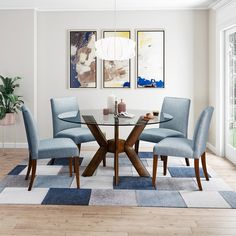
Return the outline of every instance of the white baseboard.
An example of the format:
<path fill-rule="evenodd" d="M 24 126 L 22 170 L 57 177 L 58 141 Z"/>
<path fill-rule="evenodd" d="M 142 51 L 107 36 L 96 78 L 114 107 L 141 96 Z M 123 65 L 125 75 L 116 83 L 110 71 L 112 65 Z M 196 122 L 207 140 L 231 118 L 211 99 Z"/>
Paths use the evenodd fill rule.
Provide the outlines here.
<path fill-rule="evenodd" d="M 227 159 L 232 163 L 235 165 L 236 165 L 236 160 L 234 158 L 226 157 L 225 158 Z"/>
<path fill-rule="evenodd" d="M 217 153 L 216 148 L 215 146 L 208 142 L 207 143 L 207 148 L 215 154 Z"/>
<path fill-rule="evenodd" d="M 28 148 L 28 144 L 26 143 L 12 143 L 8 142 L 10 143 L 4 143 L 4 148 Z M 3 148 L 3 143 L 0 143 L 0 148 Z"/>

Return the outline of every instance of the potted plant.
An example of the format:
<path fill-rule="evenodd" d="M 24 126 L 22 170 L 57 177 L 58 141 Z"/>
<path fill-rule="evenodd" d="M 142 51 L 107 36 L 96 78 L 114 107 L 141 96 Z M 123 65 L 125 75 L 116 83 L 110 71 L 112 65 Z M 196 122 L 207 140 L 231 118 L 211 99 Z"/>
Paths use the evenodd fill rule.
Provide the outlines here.
<path fill-rule="evenodd" d="M 2 80 L 2 84 L 0 86 L 0 125 L 11 125 L 15 123 L 15 113 L 17 113 L 17 110 L 20 110 L 20 108 L 23 103 L 23 101 L 19 98 L 23 97 L 15 94 L 14 95 L 15 88 L 19 87 L 19 83 L 15 82 L 21 79 L 20 77 L 10 78 L 6 77 L 6 78 L 0 75 L 0 79 Z"/>

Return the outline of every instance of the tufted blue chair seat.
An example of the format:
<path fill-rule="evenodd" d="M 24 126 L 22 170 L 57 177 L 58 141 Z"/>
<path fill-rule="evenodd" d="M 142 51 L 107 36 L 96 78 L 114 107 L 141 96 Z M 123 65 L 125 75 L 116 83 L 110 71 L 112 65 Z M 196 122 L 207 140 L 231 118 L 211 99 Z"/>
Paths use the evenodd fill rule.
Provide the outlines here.
<path fill-rule="evenodd" d="M 168 137 L 184 137 L 184 134 L 178 131 L 164 128 L 152 128 L 150 129 L 145 129 L 145 130 L 140 136 L 140 140 L 144 141 L 157 143 L 164 139 Z"/>
<path fill-rule="evenodd" d="M 38 158 L 36 159 L 51 158 L 61 158 L 78 156 L 78 149 L 74 142 L 70 139 L 66 138 L 55 138 L 53 139 L 48 139 L 40 140 L 38 150 Z"/>
<path fill-rule="evenodd" d="M 167 156 L 178 156 L 188 158 L 194 158 L 193 153 L 194 155 L 193 148 L 193 141 L 185 138 L 175 138 L 169 137 L 171 138 L 167 138 L 156 144 L 154 147 L 153 153 L 155 154 Z"/>
<path fill-rule="evenodd" d="M 95 141 L 94 136 L 93 136 L 88 128 L 78 127 L 80 128 L 74 128 L 66 129 L 61 131 L 56 134 L 55 133 L 55 138 L 69 138 L 73 140 L 76 144 L 84 143 L 88 142 Z"/>

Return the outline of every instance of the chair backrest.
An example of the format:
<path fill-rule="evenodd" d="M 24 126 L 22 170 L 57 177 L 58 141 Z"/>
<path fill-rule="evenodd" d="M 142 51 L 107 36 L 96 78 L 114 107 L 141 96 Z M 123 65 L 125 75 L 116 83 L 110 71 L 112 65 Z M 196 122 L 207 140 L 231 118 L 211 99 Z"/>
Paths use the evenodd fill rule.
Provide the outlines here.
<path fill-rule="evenodd" d="M 169 97 L 165 97 L 163 103 L 162 108 L 162 112 L 167 113 L 173 116 L 174 118 L 170 121 L 163 123 L 160 124 L 160 128 L 165 128 L 175 130 L 180 132 L 183 133 L 184 137 L 187 137 L 188 127 L 189 110 L 190 106 L 190 99 L 184 98 Z"/>
<path fill-rule="evenodd" d="M 205 151 L 206 150 L 206 146 L 208 135 L 208 133 L 212 116 L 214 109 L 214 108 L 210 106 L 204 109 L 199 117 L 195 127 L 193 138 L 193 142 L 194 156 L 195 158 L 199 158 Z"/>
<path fill-rule="evenodd" d="M 52 116 L 53 126 L 53 136 L 55 137 L 56 134 L 61 131 L 67 129 L 79 127 L 82 126 L 79 124 L 75 124 L 63 121 L 58 118 L 58 115 L 65 112 L 74 111 L 78 111 L 79 113 L 79 108 L 78 104 L 77 99 L 76 97 L 66 97 L 62 98 L 54 98 L 50 99 L 51 105 Z"/>
<path fill-rule="evenodd" d="M 38 155 L 39 138 L 37 129 L 36 124 L 32 115 L 29 109 L 24 105 L 23 105 L 21 109 L 22 111 L 23 117 L 26 133 L 28 144 L 30 155 L 32 159 L 37 159 Z"/>

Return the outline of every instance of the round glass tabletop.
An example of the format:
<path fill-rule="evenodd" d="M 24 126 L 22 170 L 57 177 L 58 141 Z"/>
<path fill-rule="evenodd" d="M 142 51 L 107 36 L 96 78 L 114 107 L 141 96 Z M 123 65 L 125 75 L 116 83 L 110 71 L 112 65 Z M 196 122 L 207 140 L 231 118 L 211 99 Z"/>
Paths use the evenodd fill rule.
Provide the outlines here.
<path fill-rule="evenodd" d="M 113 115 L 115 114 L 103 115 L 103 110 L 89 109 L 91 110 L 86 110 L 72 111 L 59 114 L 58 117 L 59 119 L 67 122 L 74 123 L 91 125 L 98 124 L 96 125 L 107 126 L 116 126 L 114 125 L 123 126 L 132 126 L 140 124 L 142 124 L 142 118 L 146 115 L 147 111 L 143 110 L 128 110 L 128 114 L 132 116 L 131 118 L 117 116 Z M 173 116 L 170 115 L 166 113 L 159 113 L 159 115 L 154 117 L 153 119 L 149 119 L 147 123 L 147 125 L 156 124 L 167 122 L 173 119 Z"/>

